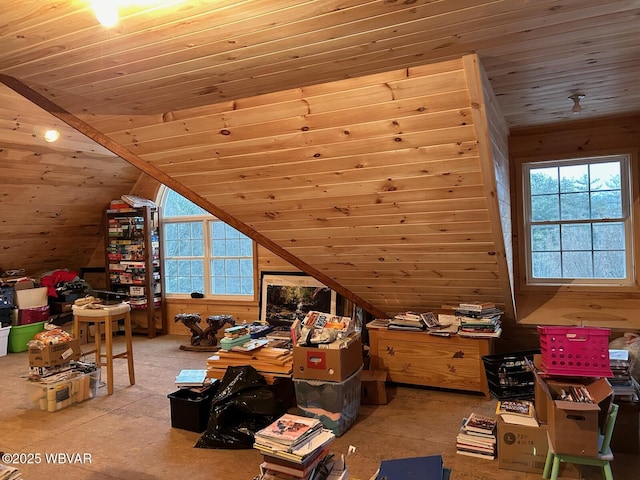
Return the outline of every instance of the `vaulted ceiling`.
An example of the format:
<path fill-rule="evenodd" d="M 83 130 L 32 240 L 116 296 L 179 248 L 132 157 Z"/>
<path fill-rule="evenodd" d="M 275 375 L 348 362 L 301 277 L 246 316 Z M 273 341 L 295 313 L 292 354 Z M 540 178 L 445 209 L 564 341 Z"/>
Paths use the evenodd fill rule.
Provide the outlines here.
<path fill-rule="evenodd" d="M 7 87 L 0 88 L 0 155 L 6 168 L 0 200 L 0 222 L 12 230 L 0 255 L 0 267 L 23 265 L 36 271 L 65 263 L 81 267 L 99 234 L 102 210 L 108 201 L 130 191 L 141 170 L 197 201 L 271 249 L 378 313 L 431 306 L 475 297 L 509 305 L 508 226 L 499 205 L 500 173 L 493 172 L 478 148 L 478 119 L 472 110 L 478 93 L 458 59 L 476 52 L 505 126 L 513 129 L 575 120 L 568 95 L 585 94 L 579 118 L 598 118 L 640 111 L 640 93 L 636 87 L 640 68 L 640 2 L 628 0 L 482 1 L 476 0 L 182 1 L 166 6 L 121 8 L 121 23 L 110 30 L 98 24 L 87 1 L 0 0 L 0 74 Z M 45 144 L 40 134 L 44 124 L 56 123 L 63 135 L 59 144 Z M 72 254 L 65 246 L 75 235 L 78 250 Z M 33 218 L 23 218 L 24 205 L 33 206 Z"/>

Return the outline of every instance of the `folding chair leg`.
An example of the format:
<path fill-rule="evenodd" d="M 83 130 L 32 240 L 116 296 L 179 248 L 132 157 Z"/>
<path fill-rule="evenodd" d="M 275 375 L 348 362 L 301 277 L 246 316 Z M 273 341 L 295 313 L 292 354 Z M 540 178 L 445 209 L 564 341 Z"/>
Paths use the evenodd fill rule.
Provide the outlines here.
<path fill-rule="evenodd" d="M 560 464 L 560 459 L 558 455 L 553 455 L 553 465 L 551 475 L 551 480 L 556 480 L 558 479 Z"/>
<path fill-rule="evenodd" d="M 603 471 L 603 475 L 605 479 L 606 480 L 613 480 L 613 476 L 610 464 L 611 463 L 607 462 L 602 466 Z"/>
<path fill-rule="evenodd" d="M 543 471 L 542 478 L 545 479 L 549 479 L 550 472 L 552 463 L 553 454 L 550 449 L 549 449 L 547 453 L 546 459 Z"/>

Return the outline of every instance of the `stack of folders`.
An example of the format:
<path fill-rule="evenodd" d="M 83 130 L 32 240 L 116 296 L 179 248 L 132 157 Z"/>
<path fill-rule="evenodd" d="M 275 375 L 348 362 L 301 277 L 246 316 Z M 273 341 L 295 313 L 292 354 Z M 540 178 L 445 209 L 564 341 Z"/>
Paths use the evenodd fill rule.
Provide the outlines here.
<path fill-rule="evenodd" d="M 472 412 L 468 417 L 464 419 L 461 427 L 456 439 L 456 446 L 458 454 L 493 460 L 496 455 L 496 432 L 497 418 L 478 414 Z"/>
<path fill-rule="evenodd" d="M 328 445 L 336 438 L 332 431 L 324 428 L 320 420 L 291 414 L 285 414 L 265 428 L 255 433 L 255 439 L 254 448 L 260 451 L 263 456 L 263 461 L 260 467 L 261 471 L 260 480 L 272 480 L 289 479 L 312 480 L 319 477 L 319 472 L 329 472 L 334 464 L 333 456 L 328 452 Z"/>

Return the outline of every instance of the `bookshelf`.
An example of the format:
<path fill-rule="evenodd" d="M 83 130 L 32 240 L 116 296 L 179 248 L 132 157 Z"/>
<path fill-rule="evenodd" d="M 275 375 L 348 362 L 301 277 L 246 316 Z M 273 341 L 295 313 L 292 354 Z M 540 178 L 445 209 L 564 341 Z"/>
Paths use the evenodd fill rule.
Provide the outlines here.
<path fill-rule="evenodd" d="M 161 244 L 158 207 L 144 206 L 137 208 L 121 206 L 116 209 L 112 204 L 106 212 L 106 232 L 105 247 L 106 282 L 108 290 L 129 295 L 133 333 L 145 334 L 152 339 L 158 334 L 166 334 L 168 329 L 163 306 Z"/>
<path fill-rule="evenodd" d="M 490 395 L 482 357 L 493 352 L 493 338 L 466 338 L 455 335 L 448 337 L 440 337 L 424 332 L 411 332 L 396 330 L 389 330 L 385 327 L 368 324 L 367 329 L 369 337 L 371 370 L 387 371 L 387 380 L 391 382 L 477 392 L 481 393 L 488 399 Z"/>

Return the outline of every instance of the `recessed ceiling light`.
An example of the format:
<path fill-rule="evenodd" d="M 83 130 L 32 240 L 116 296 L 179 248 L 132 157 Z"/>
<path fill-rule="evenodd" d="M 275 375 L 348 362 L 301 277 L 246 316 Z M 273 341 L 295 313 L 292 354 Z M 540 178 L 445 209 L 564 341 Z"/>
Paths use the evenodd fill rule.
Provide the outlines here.
<path fill-rule="evenodd" d="M 44 137 L 45 141 L 50 142 L 48 143 L 54 142 L 58 140 L 60 136 L 60 132 L 59 131 L 54 129 L 50 129 L 45 132 Z"/>

